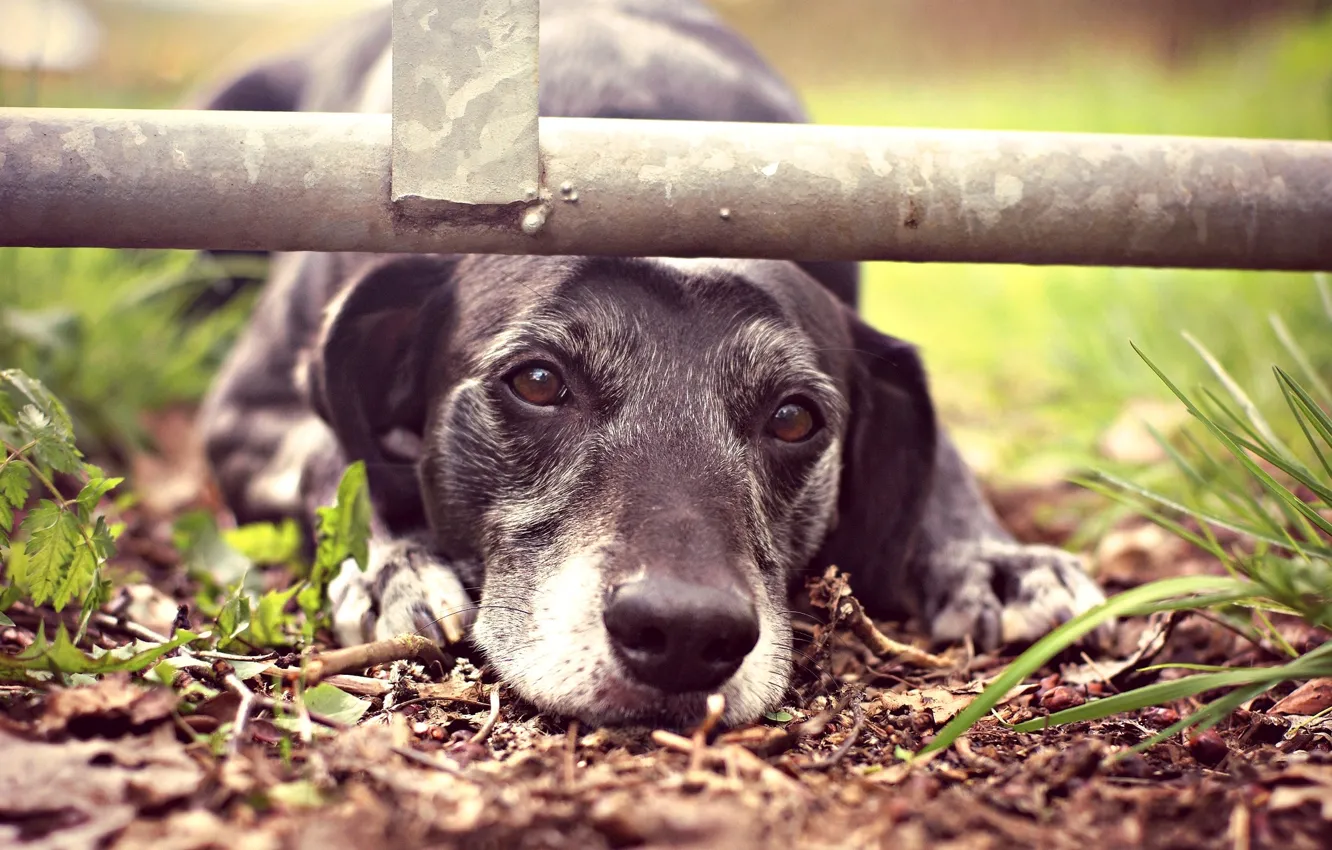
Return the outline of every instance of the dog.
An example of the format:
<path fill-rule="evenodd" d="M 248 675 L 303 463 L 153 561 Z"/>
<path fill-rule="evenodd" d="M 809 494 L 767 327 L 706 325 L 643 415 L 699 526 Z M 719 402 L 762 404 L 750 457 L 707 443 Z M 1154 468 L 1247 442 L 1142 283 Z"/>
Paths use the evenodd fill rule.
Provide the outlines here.
<path fill-rule="evenodd" d="M 1003 529 L 935 415 L 924 368 L 914 346 L 869 327 L 856 313 L 855 264 L 713 259 L 295 253 L 276 255 L 253 318 L 200 411 L 208 458 L 226 500 L 240 521 L 309 516 L 331 496 L 347 462 L 365 461 L 374 509 L 369 568 L 346 565 L 331 587 L 335 636 L 345 643 L 417 631 L 444 645 L 469 637 L 502 682 L 540 710 L 594 724 L 690 725 L 703 715 L 708 694 L 723 694 L 727 724 L 748 723 L 781 703 L 792 677 L 790 596 L 804 578 L 834 564 L 849 574 L 857 596 L 875 617 L 917 617 L 937 643 L 971 638 L 983 648 L 1030 640 L 1104 599 L 1076 556 L 1053 547 L 1021 545 Z M 544 0 L 541 13 L 540 106 L 544 116 L 798 122 L 807 120 L 796 97 L 750 46 L 695 0 Z M 382 8 L 292 54 L 248 70 L 208 96 L 208 109 L 388 111 L 390 18 Z"/>

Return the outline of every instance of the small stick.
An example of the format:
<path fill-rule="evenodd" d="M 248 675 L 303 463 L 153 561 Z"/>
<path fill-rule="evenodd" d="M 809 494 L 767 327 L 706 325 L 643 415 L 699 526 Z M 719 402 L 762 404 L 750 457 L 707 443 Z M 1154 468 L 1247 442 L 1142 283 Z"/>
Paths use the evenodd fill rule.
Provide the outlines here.
<path fill-rule="evenodd" d="M 732 758 L 741 769 L 746 769 L 774 783 L 805 796 L 805 788 L 798 782 L 765 761 L 746 748 L 735 744 L 720 748 L 704 749 L 704 757 L 707 762 L 724 765 L 727 758 Z M 663 748 L 682 753 L 692 755 L 695 749 L 693 740 L 665 730 L 654 730 L 651 734 L 652 740 Z"/>
<path fill-rule="evenodd" d="M 1090 669 L 1099 676 L 1101 681 L 1117 694 L 1121 692 L 1113 683 L 1112 679 L 1085 651 L 1081 651 L 1080 656 Z"/>
<path fill-rule="evenodd" d="M 286 703 L 258 693 L 252 690 L 233 673 L 224 678 L 225 685 L 242 699 L 241 709 L 245 709 L 246 721 L 248 721 L 249 706 L 257 706 L 261 709 L 273 711 L 290 707 Z M 309 720 L 329 728 L 341 731 L 349 728 L 346 724 L 324 715 L 310 711 L 302 706 L 305 715 Z M 241 721 L 241 710 L 238 708 L 238 720 L 236 730 L 243 730 L 245 723 Z"/>
<path fill-rule="evenodd" d="M 469 740 L 468 743 L 473 745 L 482 743 L 487 739 L 493 730 L 499 718 L 500 712 L 500 704 L 499 687 L 491 689 L 490 700 L 490 713 L 485 722 Z"/>
<path fill-rule="evenodd" d="M 91 620 L 101 627 L 118 629 L 132 636 L 145 641 L 160 644 L 169 642 L 169 639 L 146 627 L 131 621 L 100 612 L 96 612 Z"/>
<path fill-rule="evenodd" d="M 931 669 L 945 669 L 952 668 L 956 665 L 947 659 L 920 649 L 914 646 L 891 639 L 882 633 L 865 612 L 860 602 L 853 595 L 841 598 L 839 605 L 842 621 L 846 623 L 852 631 L 872 652 L 881 657 L 894 657 L 914 666 Z"/>
<path fill-rule="evenodd" d="M 304 678 L 308 685 L 314 685 L 327 676 L 354 670 L 362 670 L 378 665 L 400 660 L 413 660 L 428 664 L 437 662 L 446 670 L 452 666 L 452 662 L 432 640 L 416 634 L 404 634 L 396 637 L 350 647 L 311 654 L 303 668 L 294 668 L 283 673 L 288 680 Z"/>
<path fill-rule="evenodd" d="M 694 732 L 692 738 L 692 750 L 689 771 L 694 772 L 702 769 L 704 756 L 707 751 L 707 738 L 711 731 L 720 721 L 725 709 L 725 697 L 719 693 L 715 693 L 708 696 L 706 706 L 706 714 L 702 722 Z"/>
<path fill-rule="evenodd" d="M 231 737 L 228 743 L 228 757 L 234 757 L 239 751 L 242 740 L 246 732 L 251 710 L 257 695 L 251 690 L 237 677 L 233 674 L 228 674 L 225 678 L 225 685 L 240 697 Z"/>
<path fill-rule="evenodd" d="M 203 660 L 217 660 L 229 662 L 254 662 L 271 661 L 277 659 L 277 653 L 273 652 L 261 655 L 244 655 L 207 650 L 191 651 L 188 653 Z"/>
<path fill-rule="evenodd" d="M 570 721 L 566 735 L 567 745 L 564 762 L 564 784 L 571 787 L 574 783 L 576 778 L 577 754 L 579 722 L 575 719 Z"/>
<path fill-rule="evenodd" d="M 863 705 L 857 698 L 852 704 L 852 711 L 854 718 L 852 729 L 840 745 L 830 756 L 815 761 L 808 766 L 809 769 L 820 770 L 828 769 L 838 764 L 847 754 L 856 742 L 864 726 L 866 720 Z"/>
<path fill-rule="evenodd" d="M 470 781 L 474 781 L 462 773 L 457 767 L 449 763 L 436 759 L 407 747 L 393 746 L 391 751 L 419 765 L 446 773 L 456 778 Z"/>
<path fill-rule="evenodd" d="M 468 684 L 460 688 L 458 684 L 450 679 L 442 682 L 417 684 L 412 686 L 417 699 L 463 702 L 482 706 L 489 704 L 466 696 L 476 685 Z"/>
<path fill-rule="evenodd" d="M 362 696 L 377 697 L 390 693 L 393 689 L 393 685 L 384 680 L 370 677 L 342 674 L 335 674 L 324 677 L 323 681 L 349 693 L 357 694 Z"/>

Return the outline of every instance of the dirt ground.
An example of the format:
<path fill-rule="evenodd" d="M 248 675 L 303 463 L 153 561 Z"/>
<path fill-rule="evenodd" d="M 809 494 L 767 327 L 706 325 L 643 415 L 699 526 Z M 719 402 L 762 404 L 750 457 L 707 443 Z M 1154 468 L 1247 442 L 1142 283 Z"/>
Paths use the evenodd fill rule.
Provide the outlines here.
<path fill-rule="evenodd" d="M 1017 734 L 1003 726 L 1176 673 L 1136 673 L 1138 667 L 1161 663 L 1264 664 L 1278 658 L 1213 621 L 1196 616 L 1119 623 L 1114 644 L 1094 654 L 1072 653 L 1011 694 L 994 716 L 939 756 L 907 766 L 899 755 L 918 749 L 998 673 L 1008 658 L 953 648 L 946 669 L 926 669 L 874 654 L 840 621 L 839 586 L 826 578 L 812 583 L 813 617 L 796 620 L 801 663 L 784 711 L 747 728 L 680 735 L 661 730 L 589 729 L 533 713 L 464 658 L 445 676 L 416 661 L 394 661 L 337 680 L 371 702 L 354 726 L 335 716 L 294 716 L 283 710 L 281 689 L 229 686 L 237 667 L 225 658 L 177 677 L 176 690 L 143 687 L 120 675 L 70 690 L 0 687 L 0 846 L 34 848 L 220 848 L 519 847 L 850 847 L 941 848 L 1133 846 L 1313 849 L 1332 846 L 1332 725 L 1309 718 L 1332 703 L 1332 680 L 1282 690 L 1254 701 L 1209 734 L 1166 742 L 1138 756 L 1122 752 L 1192 709 L 1188 702 L 1037 734 Z M 91 632 L 100 646 L 123 646 L 155 618 L 163 629 L 193 597 L 169 533 L 172 512 L 212 502 L 179 480 L 183 462 L 166 458 L 139 474 L 163 476 L 154 491 L 178 496 L 132 509 L 119 565 L 141 581 Z M 1164 575 L 1212 570 L 1216 565 L 1151 526 L 1130 522 L 1109 533 L 1094 553 L 1103 583 L 1113 591 Z M 1070 510 L 1087 494 L 1060 486 L 993 494 L 1006 521 L 1025 539 L 1059 543 L 1071 532 Z M 14 607 L 14 628 L 0 629 L 0 652 L 30 644 L 39 621 L 54 626 L 54 613 Z M 1298 649 L 1327 638 L 1291 622 L 1282 632 Z M 883 633 L 910 641 L 910 624 L 882 623 Z M 295 667 L 297 658 L 268 656 L 273 668 Z M 244 718 L 241 734 L 209 736 Z"/>

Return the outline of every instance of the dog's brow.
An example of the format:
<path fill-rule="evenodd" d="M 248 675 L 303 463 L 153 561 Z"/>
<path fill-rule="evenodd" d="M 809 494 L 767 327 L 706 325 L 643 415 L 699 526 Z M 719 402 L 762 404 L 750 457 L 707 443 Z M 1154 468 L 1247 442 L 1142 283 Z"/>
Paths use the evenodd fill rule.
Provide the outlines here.
<path fill-rule="evenodd" d="M 801 332 L 776 320 L 764 318 L 748 321 L 728 340 L 721 353 L 723 368 L 733 374 L 739 372 L 747 382 L 800 388 L 815 395 L 837 412 L 841 412 L 844 400 L 829 376 L 819 368 L 815 351 Z"/>

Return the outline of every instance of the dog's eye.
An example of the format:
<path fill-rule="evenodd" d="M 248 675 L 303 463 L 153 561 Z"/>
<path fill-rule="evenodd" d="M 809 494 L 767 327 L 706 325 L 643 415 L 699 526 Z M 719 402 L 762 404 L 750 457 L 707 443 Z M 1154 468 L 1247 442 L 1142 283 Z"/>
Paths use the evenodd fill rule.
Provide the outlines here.
<path fill-rule="evenodd" d="M 552 406 L 563 402 L 568 394 L 567 388 L 559 374 L 552 368 L 543 364 L 525 364 L 509 375 L 508 382 L 514 393 L 525 402 L 539 406 Z"/>
<path fill-rule="evenodd" d="M 811 436 L 819 429 L 819 421 L 814 411 L 804 402 L 793 398 L 782 403 L 773 414 L 768 424 L 768 433 L 780 440 L 790 443 L 802 442 Z"/>

